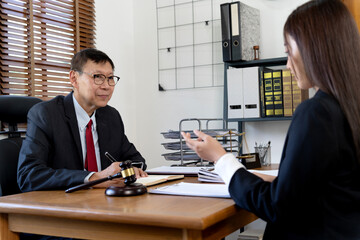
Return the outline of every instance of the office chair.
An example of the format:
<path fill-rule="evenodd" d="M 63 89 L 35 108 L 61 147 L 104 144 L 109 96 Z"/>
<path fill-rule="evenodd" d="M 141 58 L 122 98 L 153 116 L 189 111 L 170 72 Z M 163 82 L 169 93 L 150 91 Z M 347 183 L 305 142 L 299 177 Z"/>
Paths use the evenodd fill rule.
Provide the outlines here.
<path fill-rule="evenodd" d="M 4 196 L 17 193 L 21 193 L 17 183 L 17 170 L 18 158 L 23 139 L 20 134 L 27 132 L 24 130 L 18 130 L 18 123 L 27 123 L 27 114 L 30 108 L 37 103 L 41 102 L 42 100 L 34 97 L 20 96 L 0 95 L 0 123 L 8 123 L 8 131 L 0 131 L 0 196 Z M 4 134 L 6 138 L 2 138 Z"/>

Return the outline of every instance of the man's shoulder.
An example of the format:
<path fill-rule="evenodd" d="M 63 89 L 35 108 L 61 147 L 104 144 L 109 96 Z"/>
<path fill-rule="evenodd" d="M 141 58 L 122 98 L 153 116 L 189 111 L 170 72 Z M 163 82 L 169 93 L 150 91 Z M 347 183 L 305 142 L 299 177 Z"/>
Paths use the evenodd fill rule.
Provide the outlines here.
<path fill-rule="evenodd" d="M 65 102 L 69 100 L 68 96 L 57 96 L 52 99 L 45 101 L 39 103 L 32 107 L 27 115 L 33 118 L 49 119 L 58 118 L 61 116 L 65 115 L 66 109 Z M 71 100 L 71 95 L 70 98 Z"/>
<path fill-rule="evenodd" d="M 102 107 L 96 110 L 96 116 L 97 120 L 107 122 L 122 122 L 122 120 L 120 114 L 114 107 L 108 105 L 104 107 Z"/>
<path fill-rule="evenodd" d="M 65 97 L 65 96 L 60 95 L 62 96 L 57 96 L 54 98 L 46 101 L 40 102 L 41 103 L 35 105 L 35 106 L 31 109 L 36 110 L 53 109 L 56 105 L 63 105 Z"/>
<path fill-rule="evenodd" d="M 104 114 L 108 113 L 111 114 L 119 114 L 119 112 L 113 107 L 109 105 L 104 106 L 106 107 L 102 107 L 96 110 L 98 112 Z"/>

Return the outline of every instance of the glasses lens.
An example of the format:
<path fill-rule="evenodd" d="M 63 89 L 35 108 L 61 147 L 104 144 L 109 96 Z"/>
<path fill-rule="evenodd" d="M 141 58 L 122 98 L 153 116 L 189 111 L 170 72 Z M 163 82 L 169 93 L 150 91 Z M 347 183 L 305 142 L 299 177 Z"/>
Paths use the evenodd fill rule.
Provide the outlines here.
<path fill-rule="evenodd" d="M 100 85 L 105 81 L 106 77 L 104 75 L 100 74 L 94 74 L 93 76 L 95 84 Z"/>
<path fill-rule="evenodd" d="M 109 77 L 109 85 L 113 86 L 116 85 L 120 78 L 116 76 L 112 76 L 111 79 Z"/>
<path fill-rule="evenodd" d="M 116 84 L 115 79 L 115 77 L 113 76 L 109 77 L 108 78 L 108 83 L 110 86 L 114 86 Z"/>

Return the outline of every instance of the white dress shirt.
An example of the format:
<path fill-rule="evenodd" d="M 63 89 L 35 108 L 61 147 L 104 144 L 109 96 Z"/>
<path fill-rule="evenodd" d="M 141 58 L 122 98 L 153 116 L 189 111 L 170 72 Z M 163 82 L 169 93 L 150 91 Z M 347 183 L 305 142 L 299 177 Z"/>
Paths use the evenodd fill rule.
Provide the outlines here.
<path fill-rule="evenodd" d="M 76 116 L 77 120 L 81 144 L 83 156 L 83 166 L 85 166 L 86 152 L 86 127 L 90 120 L 91 119 L 93 123 L 92 126 L 92 132 L 95 150 L 96 159 L 97 165 L 98 170 L 101 171 L 100 151 L 99 149 L 98 136 L 96 128 L 96 120 L 95 115 L 96 111 L 95 110 L 91 117 L 89 117 L 86 111 L 82 108 L 73 95 L 73 99 Z M 90 177 L 95 173 L 93 172 L 92 172 L 85 178 L 84 182 L 88 182 Z"/>
<path fill-rule="evenodd" d="M 245 168 L 245 166 L 241 163 L 238 160 L 232 153 L 228 153 L 224 155 L 216 162 L 215 167 L 215 171 L 223 180 L 227 186 L 228 188 L 232 177 L 237 170 L 241 168 Z"/>

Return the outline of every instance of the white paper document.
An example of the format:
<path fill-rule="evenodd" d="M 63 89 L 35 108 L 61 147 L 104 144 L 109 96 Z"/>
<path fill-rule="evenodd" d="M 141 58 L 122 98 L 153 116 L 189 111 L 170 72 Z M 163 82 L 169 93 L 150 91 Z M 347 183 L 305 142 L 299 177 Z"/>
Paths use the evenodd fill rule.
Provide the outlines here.
<path fill-rule="evenodd" d="M 275 176 L 275 177 L 278 176 L 278 170 L 248 170 L 248 171 L 253 173 L 255 172 L 268 175 Z"/>
<path fill-rule="evenodd" d="M 178 167 L 160 166 L 162 167 L 158 167 L 146 170 L 147 173 L 150 174 L 165 174 L 170 175 L 174 174 L 191 175 L 197 176 L 198 173 L 201 168 L 205 168 L 203 167 Z M 212 168 L 214 167 L 209 167 Z"/>
<path fill-rule="evenodd" d="M 224 184 L 213 184 L 195 183 L 191 183 L 181 182 L 181 183 L 170 185 L 149 190 L 150 193 L 160 194 L 175 195 L 194 196 L 207 197 L 230 198 L 230 194 L 229 194 L 227 186 Z"/>

